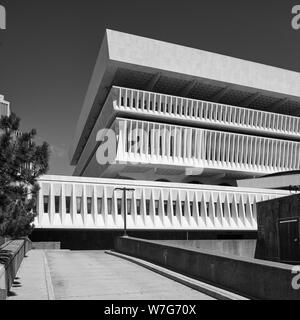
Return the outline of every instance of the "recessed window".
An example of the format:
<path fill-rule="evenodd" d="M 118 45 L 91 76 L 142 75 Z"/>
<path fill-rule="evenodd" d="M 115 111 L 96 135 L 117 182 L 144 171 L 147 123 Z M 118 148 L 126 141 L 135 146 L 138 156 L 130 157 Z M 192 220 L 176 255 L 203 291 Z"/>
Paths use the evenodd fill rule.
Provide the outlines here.
<path fill-rule="evenodd" d="M 55 213 L 59 213 L 60 211 L 60 196 L 55 196 Z"/>
<path fill-rule="evenodd" d="M 112 198 L 108 198 L 107 201 L 107 207 L 108 215 L 111 215 L 112 213 Z"/>
<path fill-rule="evenodd" d="M 117 200 L 117 207 L 118 215 L 121 215 L 122 213 L 122 199 L 120 198 L 118 199 Z"/>
<path fill-rule="evenodd" d="M 173 201 L 173 216 L 176 216 L 176 201 Z"/>
<path fill-rule="evenodd" d="M 201 202 L 198 202 L 198 213 L 200 217 L 202 215 L 201 208 Z"/>
<path fill-rule="evenodd" d="M 43 197 L 44 207 L 44 213 L 49 213 L 49 196 L 45 196 Z"/>
<path fill-rule="evenodd" d="M 150 215 L 150 201 L 148 198 L 146 201 L 146 215 Z"/>
<path fill-rule="evenodd" d="M 97 198 L 97 206 L 98 214 L 102 214 L 102 198 Z"/>
<path fill-rule="evenodd" d="M 215 216 L 217 216 L 218 207 L 217 206 L 217 202 L 214 203 L 215 211 Z"/>
<path fill-rule="evenodd" d="M 166 199 L 164 202 L 164 215 L 167 216 L 168 214 L 168 202 Z"/>
<path fill-rule="evenodd" d="M 92 197 L 87 197 L 87 213 L 90 214 L 92 213 Z"/>
<path fill-rule="evenodd" d="M 77 210 L 77 214 L 81 214 L 82 202 L 82 198 L 80 197 L 76 197 L 76 204 Z"/>
<path fill-rule="evenodd" d="M 185 201 L 181 201 L 182 217 L 183 216 L 185 216 Z"/>
<path fill-rule="evenodd" d="M 191 200 L 190 205 L 190 213 L 192 217 L 193 215 L 193 203 Z"/>
<path fill-rule="evenodd" d="M 130 215 L 132 214 L 132 200 L 131 199 L 127 199 L 127 214 Z"/>
<path fill-rule="evenodd" d="M 66 213 L 69 214 L 70 214 L 71 210 L 71 198 L 70 196 L 66 196 L 65 201 L 66 199 Z"/>
<path fill-rule="evenodd" d="M 140 215 L 141 213 L 141 200 L 136 200 L 136 205 L 137 215 Z"/>
<path fill-rule="evenodd" d="M 206 206 L 207 214 L 208 218 L 210 215 L 210 211 L 209 213 L 210 209 L 209 202 L 206 202 Z"/>
<path fill-rule="evenodd" d="M 222 214 L 224 218 L 225 216 L 225 203 L 222 203 Z"/>
<path fill-rule="evenodd" d="M 159 200 L 155 200 L 155 215 L 158 216 L 159 214 Z"/>

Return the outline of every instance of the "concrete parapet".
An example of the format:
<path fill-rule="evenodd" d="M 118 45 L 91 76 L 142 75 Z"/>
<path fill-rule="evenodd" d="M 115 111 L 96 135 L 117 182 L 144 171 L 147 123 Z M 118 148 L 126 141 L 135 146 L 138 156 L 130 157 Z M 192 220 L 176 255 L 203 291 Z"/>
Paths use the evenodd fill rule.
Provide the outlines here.
<path fill-rule="evenodd" d="M 294 290 L 292 286 L 292 281 L 295 276 L 292 272 L 293 266 L 285 264 L 229 255 L 201 250 L 188 249 L 181 246 L 169 245 L 163 243 L 127 237 L 120 237 L 115 239 L 115 250 L 119 252 L 143 259 L 183 274 L 219 287 L 253 299 L 284 300 L 300 300 L 300 291 Z"/>

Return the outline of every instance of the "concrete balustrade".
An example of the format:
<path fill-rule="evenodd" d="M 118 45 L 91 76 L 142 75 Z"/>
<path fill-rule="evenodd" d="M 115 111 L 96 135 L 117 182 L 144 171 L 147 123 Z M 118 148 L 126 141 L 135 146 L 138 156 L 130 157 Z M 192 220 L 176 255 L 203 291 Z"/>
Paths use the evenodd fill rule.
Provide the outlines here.
<path fill-rule="evenodd" d="M 112 126 L 119 136 L 118 142 L 116 159 L 116 163 L 125 163 L 149 165 L 167 165 L 171 167 L 197 168 L 206 171 L 212 170 L 221 172 L 230 171 L 236 174 L 239 173 L 250 176 L 254 174 L 261 175 L 283 171 L 296 170 L 300 170 L 300 143 L 296 142 L 241 134 L 186 127 L 144 121 L 118 118 Z"/>
<path fill-rule="evenodd" d="M 182 97 L 163 94 L 114 86 L 111 90 L 111 94 L 115 110 L 139 114 L 139 116 L 159 117 L 160 120 L 179 121 L 182 123 L 192 123 L 195 125 L 205 125 L 220 129 L 227 129 L 235 131 L 237 130 L 247 132 L 258 133 L 261 135 L 272 135 L 285 137 L 289 137 L 293 139 L 300 139 L 300 118 L 287 115 L 246 108 L 207 101 L 191 99 Z"/>

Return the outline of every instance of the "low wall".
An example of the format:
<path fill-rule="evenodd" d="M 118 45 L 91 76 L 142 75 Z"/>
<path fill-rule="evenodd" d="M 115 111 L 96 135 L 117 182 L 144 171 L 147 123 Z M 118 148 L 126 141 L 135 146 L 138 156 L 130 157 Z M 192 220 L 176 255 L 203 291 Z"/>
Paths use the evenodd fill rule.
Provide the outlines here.
<path fill-rule="evenodd" d="M 281 300 L 300 300 L 300 290 L 294 290 L 291 284 L 294 276 L 291 265 L 248 258 L 227 255 L 200 250 L 189 249 L 179 246 L 139 239 L 127 237 L 120 237 L 115 239 L 115 250 L 119 252 L 140 258 L 167 268 L 180 273 L 250 298 L 258 299 Z"/>
<path fill-rule="evenodd" d="M 0 300 L 6 299 L 8 293 L 12 285 L 21 264 L 23 259 L 26 255 L 27 252 L 31 249 L 31 245 L 30 241 L 26 240 L 13 240 L 7 242 L 3 245 L 0 248 L 1 257 L 3 258 L 5 253 L 5 260 L 2 265 L 0 262 Z"/>
<path fill-rule="evenodd" d="M 32 249 L 35 250 L 39 249 L 40 250 L 60 250 L 61 248 L 61 243 L 59 242 L 32 242 Z"/>
<path fill-rule="evenodd" d="M 251 239 L 247 240 L 244 239 L 240 240 L 160 240 L 156 242 L 173 245 L 177 246 L 178 245 L 184 247 L 188 249 L 203 250 L 208 251 L 212 253 L 218 253 L 227 254 L 250 258 L 254 258 L 255 254 L 256 244 L 256 239 Z"/>

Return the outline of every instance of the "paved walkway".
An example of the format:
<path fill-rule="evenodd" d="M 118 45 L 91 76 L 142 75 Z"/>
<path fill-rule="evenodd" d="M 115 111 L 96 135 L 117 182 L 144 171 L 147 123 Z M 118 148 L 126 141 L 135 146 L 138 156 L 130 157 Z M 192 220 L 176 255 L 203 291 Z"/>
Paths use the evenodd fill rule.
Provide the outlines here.
<path fill-rule="evenodd" d="M 44 251 L 40 250 L 31 250 L 24 259 L 19 270 L 16 278 L 12 287 L 7 300 L 49 300 L 53 298 L 51 287 L 51 280 L 49 274 L 46 258 Z"/>
<path fill-rule="evenodd" d="M 18 273 L 15 285 L 11 290 L 14 293 L 7 300 L 17 299 L 28 300 L 40 299 L 45 300 L 51 299 L 64 300 L 76 299 L 103 300 L 107 299 L 116 300 L 124 299 L 151 300 L 157 299 L 160 300 L 212 300 L 213 298 L 187 287 L 147 269 L 126 260 L 106 254 L 102 251 L 54 251 L 32 250 L 24 260 Z"/>

